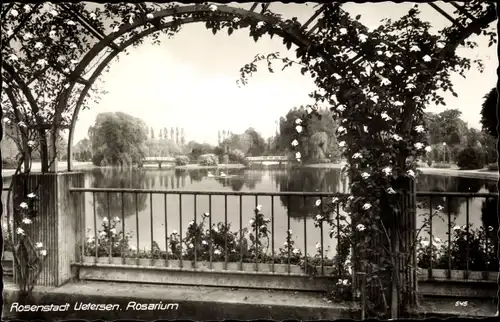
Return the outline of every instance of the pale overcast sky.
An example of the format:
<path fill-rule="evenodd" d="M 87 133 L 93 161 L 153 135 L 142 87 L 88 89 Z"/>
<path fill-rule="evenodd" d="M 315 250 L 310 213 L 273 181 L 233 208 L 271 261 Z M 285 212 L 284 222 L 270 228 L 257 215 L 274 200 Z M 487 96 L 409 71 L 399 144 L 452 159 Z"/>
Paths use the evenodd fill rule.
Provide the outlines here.
<path fill-rule="evenodd" d="M 242 132 L 249 127 L 253 127 L 265 137 L 275 134 L 275 122 L 292 107 L 310 103 L 308 95 L 315 87 L 311 78 L 301 75 L 299 68 L 290 68 L 282 72 L 278 68 L 273 75 L 268 72 L 265 62 L 244 88 L 238 88 L 235 82 L 239 76 L 239 69 L 260 53 L 281 52 L 282 56 L 295 57 L 294 47 L 288 52 L 279 37 L 272 39 L 266 36 L 255 43 L 248 35 L 248 29 L 236 31 L 230 36 L 224 31 L 214 36 L 202 23 L 184 25 L 182 31 L 170 39 L 163 38 L 160 46 L 151 45 L 147 41 L 138 48 L 129 48 L 129 56 L 121 55 L 119 61 L 113 63 L 109 72 L 103 76 L 108 94 L 97 104 L 90 105 L 90 110 L 81 111 L 76 127 L 74 144 L 86 137 L 88 128 L 94 121 L 99 112 L 121 111 L 140 118 L 157 130 L 164 127 L 176 126 L 184 128 L 187 140 L 195 140 L 201 142 L 216 143 L 218 130 L 230 130 L 235 133 Z M 486 70 L 482 73 L 474 69 L 470 71 L 466 80 L 456 74 L 453 79 L 458 98 L 446 94 L 447 107 L 429 108 L 429 111 L 439 112 L 447 108 L 458 108 L 463 114 L 463 118 L 471 126 L 479 128 L 480 108 L 484 95 L 495 85 L 498 60 L 496 53 L 496 45 L 488 48 L 486 38 L 477 36 L 473 39 L 481 45 L 475 50 L 460 49 L 460 54 L 483 59 Z M 378 27 L 382 18 L 398 19 L 412 7 L 413 3 L 400 4 L 386 2 L 361 4 L 347 3 L 343 8 L 353 15 L 362 14 L 361 22 L 370 28 Z M 315 5 L 272 3 L 269 9 L 287 18 L 296 16 L 303 24 L 315 9 Z M 420 4 L 423 20 L 429 21 L 437 30 L 450 25 L 449 21 L 426 4 Z M 438 3 L 442 8 L 451 8 L 449 4 Z M 249 7 L 249 4 L 234 4 L 240 7 Z"/>

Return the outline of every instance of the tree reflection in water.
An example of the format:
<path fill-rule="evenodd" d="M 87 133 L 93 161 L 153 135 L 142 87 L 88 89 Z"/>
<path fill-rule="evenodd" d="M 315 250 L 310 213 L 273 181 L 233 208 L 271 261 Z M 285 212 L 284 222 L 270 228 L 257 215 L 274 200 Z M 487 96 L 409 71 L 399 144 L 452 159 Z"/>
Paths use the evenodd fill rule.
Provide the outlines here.
<path fill-rule="evenodd" d="M 274 178 L 279 184 L 279 190 L 282 192 L 328 192 L 335 193 L 339 192 L 342 185 L 340 171 L 339 169 L 322 169 L 300 168 L 291 168 L 287 174 L 277 173 Z M 307 197 L 281 196 L 280 199 L 282 205 L 288 210 L 291 217 L 295 218 L 312 217 L 318 214 L 315 204 L 318 197 Z"/>
<path fill-rule="evenodd" d="M 103 168 L 92 169 L 92 174 L 90 177 L 91 187 L 104 188 L 121 188 L 144 189 L 151 178 L 146 178 L 143 172 L 135 169 Z M 136 213 L 136 196 L 132 193 L 123 193 L 123 207 L 122 206 L 122 193 L 95 193 L 96 213 L 101 222 L 104 217 L 113 216 L 121 217 L 123 208 L 123 216 L 127 217 Z M 137 194 L 137 210 L 140 212 L 146 208 L 147 194 Z M 149 182 L 150 187 L 154 182 Z"/>
<path fill-rule="evenodd" d="M 241 191 L 245 187 L 249 190 L 253 190 L 257 187 L 255 186 L 262 181 L 262 171 L 255 170 L 236 169 L 228 172 L 229 177 L 223 178 L 218 176 L 215 181 L 219 182 L 223 187 L 230 187 L 232 191 Z"/>
<path fill-rule="evenodd" d="M 426 192 L 465 192 L 476 193 L 483 189 L 487 192 L 497 192 L 491 186 L 491 180 L 486 180 L 449 176 L 419 175 L 417 182 L 417 191 Z M 466 203 L 466 199 L 453 197 L 449 200 L 445 197 L 420 197 L 416 199 L 423 209 L 428 209 L 431 203 L 434 210 L 439 206 L 443 207 L 442 212 L 443 214 L 458 215 L 462 206 Z"/>

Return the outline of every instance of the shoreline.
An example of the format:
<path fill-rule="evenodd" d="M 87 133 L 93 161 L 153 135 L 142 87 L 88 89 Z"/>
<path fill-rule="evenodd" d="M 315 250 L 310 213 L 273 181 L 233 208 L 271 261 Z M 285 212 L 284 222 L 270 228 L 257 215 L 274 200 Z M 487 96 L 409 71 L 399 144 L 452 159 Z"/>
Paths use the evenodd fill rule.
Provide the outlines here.
<path fill-rule="evenodd" d="M 472 170 L 462 170 L 450 168 L 419 167 L 418 169 L 424 174 L 450 176 L 488 180 L 499 180 L 499 173 L 495 171 L 489 171 L 484 169 Z M 149 169 L 170 170 L 180 169 L 187 170 L 212 169 L 247 169 L 247 166 L 240 164 L 220 164 L 216 166 L 202 166 L 195 164 L 189 164 L 182 166 L 166 166 L 160 169 L 156 166 L 144 167 L 141 169 L 151 170 Z M 346 163 L 324 163 L 322 164 L 307 164 L 300 167 L 304 168 L 325 169 L 339 169 Z M 110 168 L 108 167 L 98 167 L 94 166 L 89 162 L 74 162 L 74 170 L 84 170 L 98 168 Z M 2 170 L 2 177 L 7 178 L 12 176 L 16 170 L 13 169 Z M 32 171 L 36 172 L 40 171 L 40 164 L 34 162 L 32 166 Z M 59 167 L 64 172 L 65 167 Z"/>

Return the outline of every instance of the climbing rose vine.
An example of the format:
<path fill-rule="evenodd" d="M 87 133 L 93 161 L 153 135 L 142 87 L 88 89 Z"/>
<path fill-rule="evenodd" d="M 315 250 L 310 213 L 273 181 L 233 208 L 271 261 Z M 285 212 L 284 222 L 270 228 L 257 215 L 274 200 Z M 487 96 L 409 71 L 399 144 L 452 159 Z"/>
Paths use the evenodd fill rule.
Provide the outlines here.
<path fill-rule="evenodd" d="M 413 228 L 395 225 L 401 215 L 401 198 L 417 175 L 416 164 L 421 157 L 431 151 L 423 119 L 425 107 L 432 103 L 445 105 L 442 93 L 447 91 L 456 96 L 450 78 L 453 72 L 463 75 L 475 62 L 481 70 L 482 63 L 458 56 L 455 52 L 449 37 L 456 31 L 448 28 L 440 35 L 431 34 L 431 24 L 421 21 L 417 5 L 397 21 L 384 19 L 378 28 L 370 31 L 357 20 L 361 17 L 353 18 L 339 6 L 327 6 L 320 20 L 318 31 L 311 36 L 312 42 L 308 49 L 297 48 L 297 61 L 280 57 L 278 53 L 266 55 L 257 55 L 253 61 L 242 68 L 240 83 L 246 83 L 260 61 L 266 61 L 269 67 L 273 61 L 281 61 L 285 68 L 292 65 L 301 65 L 303 74 L 310 73 L 319 89 L 310 95 L 315 101 L 308 114 L 296 120 L 296 136 L 291 143 L 297 160 L 301 160 L 300 136 L 307 132 L 307 123 L 313 117 L 317 117 L 314 107 L 321 103 L 331 106 L 332 117 L 340 123 L 337 129 L 338 140 L 347 164 L 341 171 L 350 178 L 350 196 L 341 206 L 352 220 L 353 231 L 352 240 L 355 251 L 358 271 L 370 270 L 373 274 L 367 278 L 371 286 L 378 284 L 377 277 L 384 271 L 391 271 L 400 265 L 400 252 L 404 252 L 394 241 Z M 392 284 L 393 295 L 401 290 L 401 282 L 396 279 Z M 406 266 L 413 265 L 411 256 L 406 256 Z M 474 48 L 477 44 L 467 41 L 468 48 Z M 402 294 L 403 302 L 407 296 L 412 294 Z M 377 254 L 382 260 L 373 259 Z M 495 10 L 490 6 L 483 10 Z"/>

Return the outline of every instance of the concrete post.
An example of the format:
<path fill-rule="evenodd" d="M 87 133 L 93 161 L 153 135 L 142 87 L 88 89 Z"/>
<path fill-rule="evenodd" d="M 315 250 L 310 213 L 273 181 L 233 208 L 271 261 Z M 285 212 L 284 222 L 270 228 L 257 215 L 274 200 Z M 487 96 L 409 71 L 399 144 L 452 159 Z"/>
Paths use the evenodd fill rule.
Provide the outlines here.
<path fill-rule="evenodd" d="M 22 174 L 13 176 L 13 205 L 16 206 L 25 200 L 27 194 L 34 192 L 39 199 L 38 204 L 38 213 L 32 220 L 31 224 L 22 227 L 32 243 L 42 242 L 47 254 L 36 285 L 58 286 L 63 284 L 72 278 L 71 264 L 77 261 L 80 254 L 84 231 L 85 206 L 83 193 L 69 193 L 69 187 L 84 187 L 84 173 L 78 172 L 68 172 L 64 173 L 49 173 L 45 174 L 37 173 L 26 175 Z M 14 278 L 17 282 L 16 271 L 14 267 Z M 14 231 L 18 228 L 14 225 Z"/>

